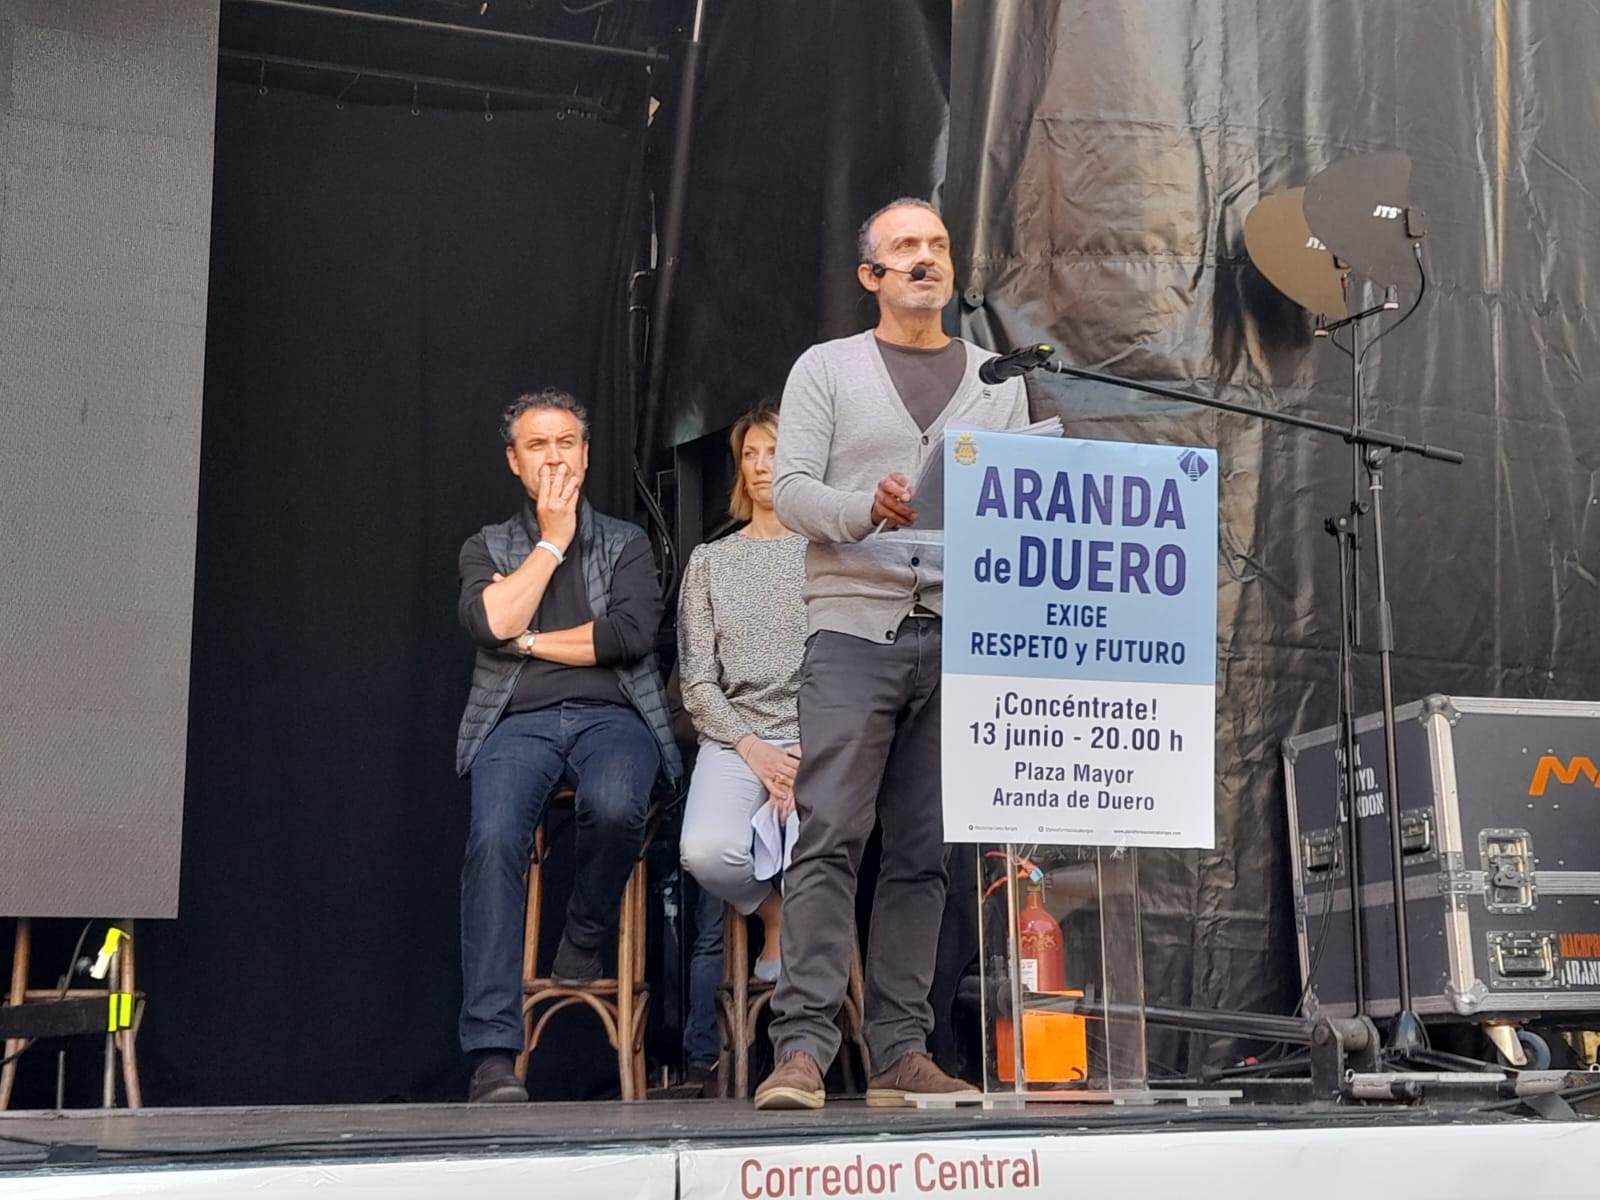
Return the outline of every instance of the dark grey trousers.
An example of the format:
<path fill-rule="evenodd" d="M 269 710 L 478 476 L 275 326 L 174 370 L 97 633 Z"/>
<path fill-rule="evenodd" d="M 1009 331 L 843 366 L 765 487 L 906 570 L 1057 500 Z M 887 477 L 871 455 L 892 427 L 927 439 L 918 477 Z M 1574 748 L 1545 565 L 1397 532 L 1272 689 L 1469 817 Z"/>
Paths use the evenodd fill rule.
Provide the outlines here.
<path fill-rule="evenodd" d="M 863 851 L 877 820 L 883 824 L 882 856 L 871 916 L 865 971 L 865 1033 L 875 1071 L 887 1068 L 907 1052 L 923 1051 L 934 1022 L 929 1000 L 946 885 L 940 780 L 940 620 L 908 617 L 886 646 L 827 630 L 814 635 L 807 646 L 798 698 L 802 757 L 795 788 L 800 830 L 791 865 L 785 875 L 782 914 L 783 969 L 773 1000 L 772 1038 L 777 1055 L 804 1050 L 827 1069 L 842 1040 L 834 1021 L 846 991 L 855 924 L 857 877 Z"/>

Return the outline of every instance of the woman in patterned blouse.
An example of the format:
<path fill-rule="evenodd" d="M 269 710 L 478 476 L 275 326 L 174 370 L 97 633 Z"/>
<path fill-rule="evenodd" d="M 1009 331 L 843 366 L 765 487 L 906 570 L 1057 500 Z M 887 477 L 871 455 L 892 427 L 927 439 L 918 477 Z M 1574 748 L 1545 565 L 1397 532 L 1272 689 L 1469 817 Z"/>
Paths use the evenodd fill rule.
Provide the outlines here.
<path fill-rule="evenodd" d="M 759 980 L 775 980 L 779 972 L 779 895 L 770 879 L 756 879 L 751 821 L 762 805 L 771 805 L 781 829 L 794 810 L 793 782 L 800 755 L 796 699 L 806 631 L 805 609 L 800 593 L 804 578 L 805 539 L 783 527 L 772 506 L 772 483 L 778 412 L 764 406 L 739 419 L 729 439 L 738 471 L 729 505 L 731 516 L 747 523 L 736 533 L 696 548 L 686 566 L 679 608 L 679 666 L 684 702 L 700 737 L 700 748 L 685 807 L 680 849 L 682 864 L 710 895 L 762 920 L 765 938 L 753 972 Z M 695 962 L 699 964 L 710 943 L 703 937 L 696 947 Z M 699 972 L 719 970 L 714 959 Z"/>

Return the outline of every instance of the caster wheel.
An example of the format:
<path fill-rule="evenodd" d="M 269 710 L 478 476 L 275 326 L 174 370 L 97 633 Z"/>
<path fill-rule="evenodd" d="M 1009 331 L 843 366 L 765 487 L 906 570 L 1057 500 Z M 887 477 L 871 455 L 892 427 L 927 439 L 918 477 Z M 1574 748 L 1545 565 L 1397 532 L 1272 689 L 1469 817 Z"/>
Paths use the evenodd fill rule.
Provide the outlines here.
<path fill-rule="evenodd" d="M 1547 1070 L 1551 1064 L 1551 1052 L 1548 1044 L 1543 1037 L 1538 1034 L 1525 1029 L 1519 1029 L 1516 1034 L 1528 1061 L 1519 1070 Z M 1502 1054 L 1499 1060 L 1506 1062 Z"/>

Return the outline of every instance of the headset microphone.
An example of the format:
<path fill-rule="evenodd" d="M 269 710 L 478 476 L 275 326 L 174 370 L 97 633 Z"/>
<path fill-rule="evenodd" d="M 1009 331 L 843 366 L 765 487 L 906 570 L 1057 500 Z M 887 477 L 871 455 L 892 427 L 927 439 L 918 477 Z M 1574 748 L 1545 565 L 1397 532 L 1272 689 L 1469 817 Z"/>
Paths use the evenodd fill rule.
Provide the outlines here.
<path fill-rule="evenodd" d="M 881 279 L 887 272 L 892 271 L 908 275 L 912 281 L 921 281 L 927 277 L 928 271 L 926 267 L 920 264 L 908 270 L 890 267 L 882 263 L 873 263 L 870 268 L 873 275 Z"/>

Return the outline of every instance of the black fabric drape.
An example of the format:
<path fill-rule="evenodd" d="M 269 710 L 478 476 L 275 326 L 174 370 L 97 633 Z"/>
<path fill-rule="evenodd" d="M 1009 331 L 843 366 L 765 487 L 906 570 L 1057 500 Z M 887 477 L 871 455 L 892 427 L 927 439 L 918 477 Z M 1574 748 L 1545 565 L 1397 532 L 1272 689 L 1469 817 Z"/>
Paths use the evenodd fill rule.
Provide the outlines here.
<path fill-rule="evenodd" d="M 1263 281 L 1244 257 L 1242 220 L 1261 196 L 1302 184 L 1323 165 L 1360 152 L 1402 150 L 1415 159 L 1411 200 L 1429 213 L 1430 293 L 1411 322 L 1366 357 L 1371 424 L 1465 450 L 1465 467 L 1401 460 L 1388 469 L 1389 559 L 1397 638 L 1396 687 L 1399 701 L 1430 692 L 1572 698 L 1600 693 L 1595 574 L 1600 568 L 1600 412 L 1589 397 L 1582 366 L 1600 353 L 1600 337 L 1582 316 L 1593 292 L 1594 197 L 1600 178 L 1589 135 L 1600 92 L 1587 65 L 1600 47 L 1600 19 L 1589 7 L 1513 0 L 1268 4 L 1253 0 L 1108 4 L 1071 0 L 983 0 L 957 7 L 948 206 L 972 295 L 966 327 L 998 348 L 1050 340 L 1068 362 L 1331 420 L 1349 418 L 1348 360 L 1310 335 L 1310 320 Z M 1034 380 L 1035 403 L 1059 407 L 1075 435 L 1218 445 L 1223 469 L 1219 642 L 1217 849 L 1204 853 L 1144 855 L 1147 991 L 1155 1001 L 1286 1011 L 1298 1001 L 1278 741 L 1288 733 L 1333 723 L 1338 609 L 1334 546 L 1320 526 L 1350 501 L 1350 456 L 1340 442 L 1087 385 Z M 1378 707 L 1372 658 L 1362 662 L 1361 708 Z M 1159 1039 L 1158 1057 L 1183 1066 L 1173 1039 Z"/>
<path fill-rule="evenodd" d="M 455 622 L 456 552 L 468 533 L 513 511 L 521 498 L 498 441 L 498 410 L 519 392 L 554 383 L 589 401 L 595 429 L 588 494 L 600 509 L 630 512 L 630 417 L 618 401 L 610 331 L 620 318 L 611 252 L 634 225 L 623 199 L 637 170 L 638 132 L 547 114 L 389 110 L 224 84 L 219 100 L 182 899 L 177 923 L 140 927 L 140 972 L 151 998 L 141 1046 L 150 1098 L 159 1103 L 321 1102 L 458 1097 L 463 1086 L 454 1034 L 459 994 L 457 890 L 466 819 L 465 788 L 453 776 L 454 738 L 470 672 L 471 646 Z M 580 1095 L 594 1076 L 583 1067 L 540 1073 L 550 1095 Z"/>
<path fill-rule="evenodd" d="M 697 111 L 688 203 L 666 378 L 665 444 L 677 445 L 725 427 L 760 400 L 776 401 L 794 358 L 812 342 L 860 331 L 876 321 L 875 308 L 854 277 L 856 226 L 872 210 L 901 194 L 932 198 L 942 180 L 948 93 L 950 7 L 946 0 L 892 0 L 830 5 L 780 0 L 775 3 L 709 5 L 702 89 Z"/>

